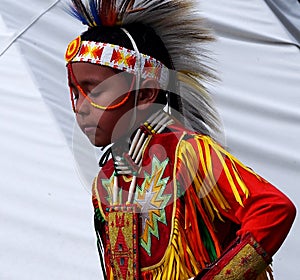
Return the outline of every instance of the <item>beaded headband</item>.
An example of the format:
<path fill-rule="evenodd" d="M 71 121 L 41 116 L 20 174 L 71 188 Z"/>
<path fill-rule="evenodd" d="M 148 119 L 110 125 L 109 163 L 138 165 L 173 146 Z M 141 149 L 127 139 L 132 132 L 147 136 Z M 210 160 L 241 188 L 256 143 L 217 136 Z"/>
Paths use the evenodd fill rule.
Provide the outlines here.
<path fill-rule="evenodd" d="M 79 36 L 70 43 L 67 49 L 65 56 L 67 63 L 76 62 L 87 62 L 99 65 L 106 66 L 133 74 L 137 74 L 141 70 L 141 77 L 144 79 L 150 78 L 158 81 L 161 88 L 166 90 L 168 83 L 168 68 L 163 63 L 152 57 L 141 53 L 137 54 L 136 51 L 125 48 L 121 46 L 108 43 L 104 43 L 91 41 L 81 41 L 81 37 Z M 137 59 L 138 54 L 140 58 L 140 67 L 138 66 Z"/>

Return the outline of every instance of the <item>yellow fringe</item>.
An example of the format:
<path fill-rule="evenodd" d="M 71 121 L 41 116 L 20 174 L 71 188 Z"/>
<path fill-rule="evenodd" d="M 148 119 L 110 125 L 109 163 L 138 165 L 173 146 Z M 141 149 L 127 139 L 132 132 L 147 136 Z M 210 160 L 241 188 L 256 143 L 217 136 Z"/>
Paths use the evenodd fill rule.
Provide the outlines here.
<path fill-rule="evenodd" d="M 143 269 L 143 273 L 151 273 L 154 280 L 165 279 L 180 280 L 184 279 L 188 279 L 197 275 L 200 271 L 199 264 L 192 253 L 187 244 L 185 253 L 182 245 L 182 243 L 186 244 L 186 240 L 182 240 L 182 235 L 179 222 L 176 217 L 174 220 L 174 230 L 172 240 L 170 245 L 167 249 L 163 261 L 160 266 L 152 269 L 147 268 Z M 190 271 L 187 267 L 185 257 L 186 252 L 189 257 L 190 267 L 192 267 L 194 271 Z"/>
<path fill-rule="evenodd" d="M 199 196 L 203 202 L 206 210 L 211 219 L 214 220 L 216 215 L 221 221 L 222 219 L 214 202 L 214 201 L 218 201 L 218 206 L 225 210 L 231 209 L 229 205 L 219 188 L 215 176 L 213 168 L 213 164 L 211 154 L 211 150 L 215 153 L 222 167 L 233 194 L 237 202 L 243 207 L 243 200 L 239 191 L 239 189 L 246 199 L 250 196 L 249 191 L 243 180 L 238 172 L 237 166 L 241 167 L 262 180 L 262 179 L 249 168 L 244 165 L 233 156 L 211 139 L 210 137 L 201 135 L 195 135 L 193 139 L 196 141 L 198 150 L 197 153 L 191 143 L 186 140 L 182 140 L 179 145 L 178 156 L 183 163 L 185 164 L 190 176 L 190 183 L 194 182 L 194 186 Z M 225 160 L 227 158 L 231 165 L 232 169 L 229 169 L 228 164 Z M 203 171 L 203 174 L 199 174 L 199 165 Z"/>

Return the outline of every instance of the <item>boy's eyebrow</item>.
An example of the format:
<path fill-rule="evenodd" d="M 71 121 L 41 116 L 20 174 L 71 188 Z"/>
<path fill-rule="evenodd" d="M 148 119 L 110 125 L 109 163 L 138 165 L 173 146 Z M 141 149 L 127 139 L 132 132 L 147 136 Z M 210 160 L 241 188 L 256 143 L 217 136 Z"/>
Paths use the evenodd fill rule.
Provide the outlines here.
<path fill-rule="evenodd" d="M 99 79 L 91 78 L 86 78 L 79 82 L 81 85 L 92 85 L 99 84 L 103 82 L 104 81 L 100 79 L 99 81 Z"/>
<path fill-rule="evenodd" d="M 97 85 L 103 82 L 104 81 L 100 81 L 92 78 L 91 79 L 87 78 L 88 79 L 85 79 L 79 82 L 80 81 L 76 81 L 76 83 L 73 81 L 71 79 L 68 83 L 69 87 L 76 87 L 77 83 L 78 84 L 82 86 L 95 85 Z"/>
<path fill-rule="evenodd" d="M 79 85 L 83 86 L 92 85 L 97 85 L 103 82 L 103 80 L 99 80 L 94 78 L 86 78 L 81 81 L 76 81 Z M 68 83 L 69 86 L 74 87 L 76 86 L 76 83 L 74 81 L 70 80 Z"/>

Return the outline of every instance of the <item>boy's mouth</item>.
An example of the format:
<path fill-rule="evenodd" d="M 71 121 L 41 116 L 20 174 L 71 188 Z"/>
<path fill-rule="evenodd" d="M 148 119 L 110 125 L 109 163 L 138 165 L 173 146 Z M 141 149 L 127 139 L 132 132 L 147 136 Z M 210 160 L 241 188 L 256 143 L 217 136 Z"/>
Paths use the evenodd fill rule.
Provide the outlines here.
<path fill-rule="evenodd" d="M 84 133 L 87 135 L 92 135 L 90 134 L 95 135 L 96 133 L 97 127 L 95 126 L 85 126 L 83 129 Z"/>

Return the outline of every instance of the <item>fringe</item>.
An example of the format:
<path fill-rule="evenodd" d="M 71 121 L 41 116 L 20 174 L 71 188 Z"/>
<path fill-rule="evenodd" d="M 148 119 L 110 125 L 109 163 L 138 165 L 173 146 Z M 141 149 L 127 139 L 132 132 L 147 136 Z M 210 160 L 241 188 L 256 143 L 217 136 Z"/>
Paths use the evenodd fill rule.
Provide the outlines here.
<path fill-rule="evenodd" d="M 243 207 L 243 198 L 246 199 L 249 197 L 249 191 L 238 171 L 238 167 L 246 170 L 261 180 L 264 180 L 261 178 L 249 168 L 244 165 L 233 156 L 211 139 L 210 137 L 201 135 L 195 135 L 193 138 L 197 147 L 198 151 L 195 151 L 195 147 L 189 141 L 183 140 L 181 142 L 178 151 L 178 157 L 180 158 L 181 164 L 184 164 L 189 173 L 189 181 L 185 182 L 188 186 L 192 184 L 198 196 L 203 202 L 206 211 L 212 221 L 214 220 L 216 215 L 221 221 L 222 218 L 216 206 L 216 203 L 222 210 L 228 210 L 231 208 L 219 188 L 218 183 L 218 178 L 216 178 L 215 170 L 213 170 L 213 162 L 212 155 L 215 155 L 214 160 L 214 165 L 220 165 L 222 169 L 221 171 L 225 173 L 225 177 L 237 202 Z"/>
<path fill-rule="evenodd" d="M 159 266 L 152 268 L 147 268 L 147 270 L 143 271 L 142 274 L 143 279 L 151 279 L 155 280 L 162 279 L 173 279 L 175 280 L 188 279 L 198 274 L 201 270 L 199 263 L 193 252 L 188 244 L 187 240 L 185 237 L 184 228 L 181 227 L 178 218 L 174 218 L 174 227 L 172 239 L 171 243 L 167 250 L 163 259 Z"/>

